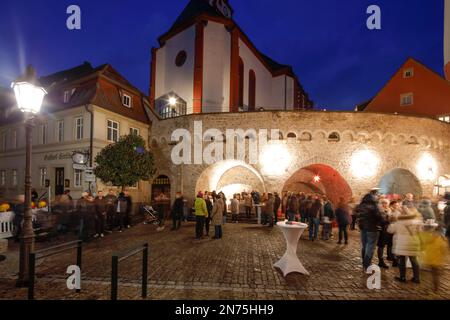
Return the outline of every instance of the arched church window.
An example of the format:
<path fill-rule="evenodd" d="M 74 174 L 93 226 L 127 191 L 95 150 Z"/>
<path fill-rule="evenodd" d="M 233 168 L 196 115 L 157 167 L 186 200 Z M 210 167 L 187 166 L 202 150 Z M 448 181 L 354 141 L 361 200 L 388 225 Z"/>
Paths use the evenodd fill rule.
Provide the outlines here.
<path fill-rule="evenodd" d="M 254 71 L 255 70 L 250 70 L 249 73 L 249 111 L 255 111 L 256 103 L 256 75 Z"/>
<path fill-rule="evenodd" d="M 242 59 L 243 58 L 239 58 L 239 107 L 243 107 L 244 103 L 244 63 Z"/>
<path fill-rule="evenodd" d="M 175 61 L 176 66 L 178 67 L 182 67 L 185 63 L 187 59 L 187 54 L 185 50 L 181 50 L 177 55 Z"/>

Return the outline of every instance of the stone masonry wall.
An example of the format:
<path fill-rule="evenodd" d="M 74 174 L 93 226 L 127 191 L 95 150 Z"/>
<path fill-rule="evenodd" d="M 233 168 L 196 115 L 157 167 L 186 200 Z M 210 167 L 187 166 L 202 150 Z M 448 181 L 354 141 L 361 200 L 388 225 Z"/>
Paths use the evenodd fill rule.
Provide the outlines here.
<path fill-rule="evenodd" d="M 384 175 L 392 169 L 401 168 L 408 170 L 416 176 L 420 176 L 417 164 L 423 154 L 430 154 L 438 165 L 436 177 L 450 173 L 450 161 L 448 157 L 450 150 L 450 125 L 433 119 L 406 116 L 371 113 L 341 112 L 287 112 L 224 113 L 192 115 L 166 120 L 153 119 L 150 139 L 152 148 L 156 154 L 157 175 L 167 175 L 171 180 L 173 193 L 179 190 L 192 199 L 195 195 L 197 186 L 207 187 L 209 178 L 220 170 L 220 164 L 211 165 L 186 165 L 176 166 L 171 163 L 171 151 L 174 145 L 170 143 L 172 133 L 175 129 L 182 128 L 188 129 L 193 136 L 194 121 L 202 121 L 203 132 L 214 127 L 225 133 L 225 129 L 269 129 L 280 129 L 283 136 L 283 142 L 292 158 L 286 172 L 276 176 L 272 176 L 262 173 L 260 165 L 245 165 L 258 179 L 263 181 L 265 191 L 281 191 L 285 182 L 300 169 L 313 164 L 325 164 L 338 171 L 350 186 L 355 197 L 361 196 L 371 188 L 377 186 Z M 369 179 L 358 179 L 352 173 L 350 162 L 352 153 L 363 149 L 372 150 L 378 154 L 381 161 L 375 176 Z M 435 180 L 421 180 L 424 195 L 432 196 Z M 329 135 L 335 132 L 339 135 L 339 141 L 329 141 Z M 296 138 L 286 138 L 294 134 Z M 204 142 L 205 147 L 210 142 Z M 227 183 L 231 179 L 227 177 Z"/>

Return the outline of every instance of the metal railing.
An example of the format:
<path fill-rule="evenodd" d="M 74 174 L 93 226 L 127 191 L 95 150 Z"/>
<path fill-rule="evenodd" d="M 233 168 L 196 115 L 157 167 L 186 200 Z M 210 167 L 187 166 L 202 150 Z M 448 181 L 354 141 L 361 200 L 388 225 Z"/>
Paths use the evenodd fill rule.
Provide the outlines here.
<path fill-rule="evenodd" d="M 28 297 L 29 301 L 34 299 L 35 275 L 35 267 L 36 261 L 41 259 L 59 254 L 75 248 L 77 249 L 77 257 L 76 262 L 77 266 L 81 269 L 82 257 L 82 240 L 75 241 L 69 242 L 48 248 L 33 252 L 29 254 L 29 276 Z M 81 290 L 77 289 L 76 291 L 78 294 Z"/>
<path fill-rule="evenodd" d="M 118 294 L 118 277 L 119 263 L 141 252 L 143 253 L 142 266 L 142 298 L 147 298 L 148 292 L 147 288 L 148 284 L 148 261 L 149 249 L 148 242 L 144 244 L 130 250 L 120 253 L 114 254 L 112 257 L 111 285 L 111 300 L 117 300 Z"/>

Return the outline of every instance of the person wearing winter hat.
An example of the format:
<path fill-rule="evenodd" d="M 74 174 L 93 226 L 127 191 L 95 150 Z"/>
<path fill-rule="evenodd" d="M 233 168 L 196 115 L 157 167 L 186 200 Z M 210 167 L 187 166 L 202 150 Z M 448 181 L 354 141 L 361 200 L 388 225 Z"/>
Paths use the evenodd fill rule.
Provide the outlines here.
<path fill-rule="evenodd" d="M 204 199 L 204 196 L 202 192 L 199 192 L 196 199 L 194 204 L 196 220 L 196 240 L 201 240 L 203 236 L 203 231 L 205 223 L 205 220 L 208 215 L 208 212 L 206 202 Z"/>

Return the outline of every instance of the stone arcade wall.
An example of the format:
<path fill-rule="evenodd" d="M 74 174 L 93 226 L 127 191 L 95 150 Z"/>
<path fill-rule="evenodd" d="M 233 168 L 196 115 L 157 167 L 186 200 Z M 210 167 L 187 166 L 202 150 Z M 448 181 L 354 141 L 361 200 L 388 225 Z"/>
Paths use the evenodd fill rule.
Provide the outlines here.
<path fill-rule="evenodd" d="M 264 187 L 264 191 L 281 191 L 286 181 L 299 170 L 312 164 L 323 164 L 331 167 L 338 171 L 350 186 L 355 197 L 361 196 L 371 188 L 378 185 L 382 177 L 391 170 L 397 168 L 406 169 L 415 175 L 420 176 L 417 164 L 423 154 L 428 153 L 435 159 L 438 165 L 437 176 L 450 173 L 450 161 L 448 157 L 450 150 L 450 125 L 436 120 L 426 118 L 370 113 L 338 112 L 286 112 L 228 113 L 191 115 L 162 121 L 153 118 L 150 140 L 156 155 L 157 175 L 167 175 L 171 180 L 173 197 L 175 192 L 181 190 L 188 198 L 193 198 L 198 190 L 213 188 L 219 184 L 230 183 L 229 174 L 220 181 L 222 174 L 231 169 L 244 176 L 249 175 L 248 179 L 239 178 L 238 181 L 259 179 Z M 203 121 L 203 132 L 210 128 L 216 128 L 224 132 L 228 129 L 280 129 L 283 135 L 284 142 L 292 157 L 292 161 L 285 173 L 278 176 L 269 176 L 262 173 L 260 165 L 252 166 L 235 164 L 221 165 L 191 165 L 173 166 L 170 156 L 173 146 L 169 144 L 173 130 L 180 128 L 186 128 L 193 134 L 194 121 Z M 358 179 L 353 175 L 350 164 L 352 153 L 365 148 L 375 151 L 381 160 L 375 176 L 370 179 Z M 435 180 L 425 181 L 421 180 L 424 195 L 432 196 Z M 337 142 L 328 140 L 329 135 L 335 131 L 341 139 Z M 294 133 L 296 138 L 287 138 L 289 133 Z M 210 142 L 204 142 L 205 147 Z"/>

